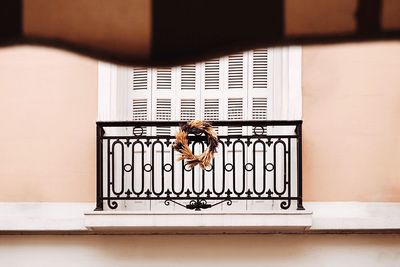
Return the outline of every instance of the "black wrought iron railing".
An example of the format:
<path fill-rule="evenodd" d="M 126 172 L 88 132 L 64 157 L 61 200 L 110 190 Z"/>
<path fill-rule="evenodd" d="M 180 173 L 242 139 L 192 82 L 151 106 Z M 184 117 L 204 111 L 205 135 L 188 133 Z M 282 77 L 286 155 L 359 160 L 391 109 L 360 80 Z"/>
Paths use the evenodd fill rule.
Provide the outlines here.
<path fill-rule="evenodd" d="M 183 122 L 177 121 L 110 121 L 106 122 L 97 122 L 97 205 L 96 210 L 113 209 L 126 206 L 126 203 L 162 202 L 167 208 L 172 206 L 195 210 L 207 209 L 223 203 L 230 205 L 243 201 L 275 202 L 282 209 L 293 207 L 303 211 L 302 198 L 302 121 L 213 121 L 212 125 L 218 130 L 219 144 L 218 151 L 210 169 L 204 170 L 199 168 L 189 169 L 184 162 L 177 162 L 179 154 L 171 148 L 175 138 L 174 134 Z M 203 136 L 189 135 L 189 145 L 196 154 L 200 153 L 207 147 L 207 139 Z M 232 135 L 226 134 L 231 132 L 240 134 Z"/>

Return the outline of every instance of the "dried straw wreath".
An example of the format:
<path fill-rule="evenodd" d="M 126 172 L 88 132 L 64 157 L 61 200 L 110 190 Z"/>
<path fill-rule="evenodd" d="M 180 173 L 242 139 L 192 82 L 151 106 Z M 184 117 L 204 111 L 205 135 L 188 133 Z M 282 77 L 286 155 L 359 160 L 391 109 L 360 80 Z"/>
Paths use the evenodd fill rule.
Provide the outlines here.
<path fill-rule="evenodd" d="M 176 135 L 176 140 L 173 145 L 173 148 L 177 151 L 181 153 L 180 158 L 179 156 L 178 161 L 182 160 L 186 160 L 188 168 L 192 168 L 198 165 L 203 169 L 208 168 L 211 164 L 211 160 L 213 159 L 218 147 L 218 137 L 211 124 L 200 120 L 192 120 L 181 126 L 179 130 Z M 188 140 L 188 133 L 201 134 L 206 134 L 208 141 L 208 146 L 204 152 L 198 156 L 193 154 L 189 147 Z"/>

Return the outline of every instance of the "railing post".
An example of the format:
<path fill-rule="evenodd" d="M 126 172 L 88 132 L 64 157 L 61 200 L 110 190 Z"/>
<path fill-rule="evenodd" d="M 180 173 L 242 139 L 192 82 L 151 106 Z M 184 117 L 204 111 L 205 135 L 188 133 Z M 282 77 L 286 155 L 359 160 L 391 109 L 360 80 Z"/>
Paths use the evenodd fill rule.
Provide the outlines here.
<path fill-rule="evenodd" d="M 301 122 L 296 126 L 297 142 L 297 191 L 298 199 L 297 206 L 297 210 L 306 210 L 303 206 L 302 191 L 302 122 Z"/>
<path fill-rule="evenodd" d="M 103 209 L 103 154 L 103 142 L 104 130 L 102 126 L 100 126 L 97 122 L 96 127 L 96 206 L 95 211 L 102 211 Z"/>

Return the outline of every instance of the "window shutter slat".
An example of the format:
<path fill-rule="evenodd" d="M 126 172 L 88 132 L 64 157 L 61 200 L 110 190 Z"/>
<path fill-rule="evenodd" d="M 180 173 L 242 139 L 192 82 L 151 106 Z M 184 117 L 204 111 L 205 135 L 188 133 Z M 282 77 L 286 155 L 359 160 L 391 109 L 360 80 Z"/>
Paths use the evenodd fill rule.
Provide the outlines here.
<path fill-rule="evenodd" d="M 229 98 L 228 101 L 228 120 L 242 120 L 243 118 L 243 99 L 241 98 Z M 228 135 L 241 135 L 242 133 L 242 127 L 241 127 L 232 126 L 228 127 Z"/>
<path fill-rule="evenodd" d="M 205 99 L 204 112 L 204 119 L 208 121 L 217 120 L 219 120 L 219 100 L 217 99 Z"/>
<path fill-rule="evenodd" d="M 205 64 L 205 75 L 204 79 L 205 83 L 204 87 L 206 90 L 210 90 L 210 89 L 214 90 L 218 90 L 220 85 L 219 86 L 220 72 L 220 59 L 211 59 L 213 60 L 206 61 Z"/>
<path fill-rule="evenodd" d="M 156 72 L 156 89 L 161 90 L 170 90 L 172 82 L 171 83 L 172 77 L 172 72 L 171 68 L 158 68 Z"/>
<path fill-rule="evenodd" d="M 220 118 L 220 112 L 219 99 L 205 99 L 204 104 L 204 120 L 207 121 L 219 120 Z M 218 127 L 214 127 L 214 128 L 218 134 Z"/>
<path fill-rule="evenodd" d="M 157 99 L 156 102 L 156 120 L 159 121 L 167 121 L 171 120 L 171 99 Z M 156 134 L 159 135 L 170 135 L 170 127 L 157 127 Z"/>
<path fill-rule="evenodd" d="M 243 89 L 243 53 L 239 53 L 241 54 L 236 54 L 228 56 L 228 89 Z"/>
<path fill-rule="evenodd" d="M 267 98 L 253 98 L 252 101 L 252 119 L 255 120 L 266 120 L 267 118 Z"/>
<path fill-rule="evenodd" d="M 191 64 L 189 65 L 185 65 L 181 67 L 181 90 L 195 90 L 196 86 L 196 66 L 195 64 Z"/>
<path fill-rule="evenodd" d="M 147 90 L 148 84 L 148 72 L 147 68 L 133 68 L 133 90 Z"/>
<path fill-rule="evenodd" d="M 267 89 L 268 85 L 268 49 L 255 49 L 253 53 L 253 88 L 256 89 Z"/>
<path fill-rule="evenodd" d="M 135 99 L 133 100 L 132 101 L 132 120 L 137 121 L 144 121 L 148 119 L 148 111 L 147 100 L 145 99 Z M 138 128 L 134 130 L 134 134 L 141 134 L 142 130 Z M 146 127 L 144 127 L 143 129 L 143 133 L 145 136 L 146 132 Z"/>
<path fill-rule="evenodd" d="M 196 119 L 195 118 L 195 99 L 181 99 L 181 112 L 180 116 L 181 120 L 187 120 L 187 121 Z"/>

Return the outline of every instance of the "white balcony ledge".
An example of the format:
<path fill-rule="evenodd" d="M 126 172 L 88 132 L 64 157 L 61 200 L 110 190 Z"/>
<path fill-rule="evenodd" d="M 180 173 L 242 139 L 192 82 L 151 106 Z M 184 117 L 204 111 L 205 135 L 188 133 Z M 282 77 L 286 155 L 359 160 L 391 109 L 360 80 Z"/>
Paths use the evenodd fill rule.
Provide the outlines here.
<path fill-rule="evenodd" d="M 127 230 L 123 233 L 135 232 L 134 234 L 183 232 L 204 233 L 238 233 L 256 233 L 290 231 L 301 233 L 323 232 L 327 233 L 341 231 L 358 233 L 356 232 L 400 231 L 400 203 L 391 202 L 304 202 L 307 211 L 286 211 L 239 213 L 229 212 L 216 214 L 208 211 L 199 213 L 195 212 L 182 214 L 176 213 L 157 213 L 123 212 L 106 211 L 102 212 L 92 212 L 96 203 L 54 203 L 32 202 L 28 203 L 18 202 L 9 202 L 0 204 L 0 234 L 17 233 L 54 233 L 59 232 L 64 234 L 73 233 L 89 234 L 94 233 L 104 233 L 121 230 Z"/>
<path fill-rule="evenodd" d="M 102 231 L 124 231 L 169 232 L 208 232 L 212 233 L 217 232 L 238 232 L 242 233 L 259 232 L 275 230 L 304 230 L 310 228 L 312 224 L 312 213 L 308 211 L 283 211 L 261 212 L 230 212 L 220 213 L 208 212 L 176 213 L 123 212 L 103 211 L 101 212 L 90 212 L 85 214 L 85 225 L 88 229 Z"/>

